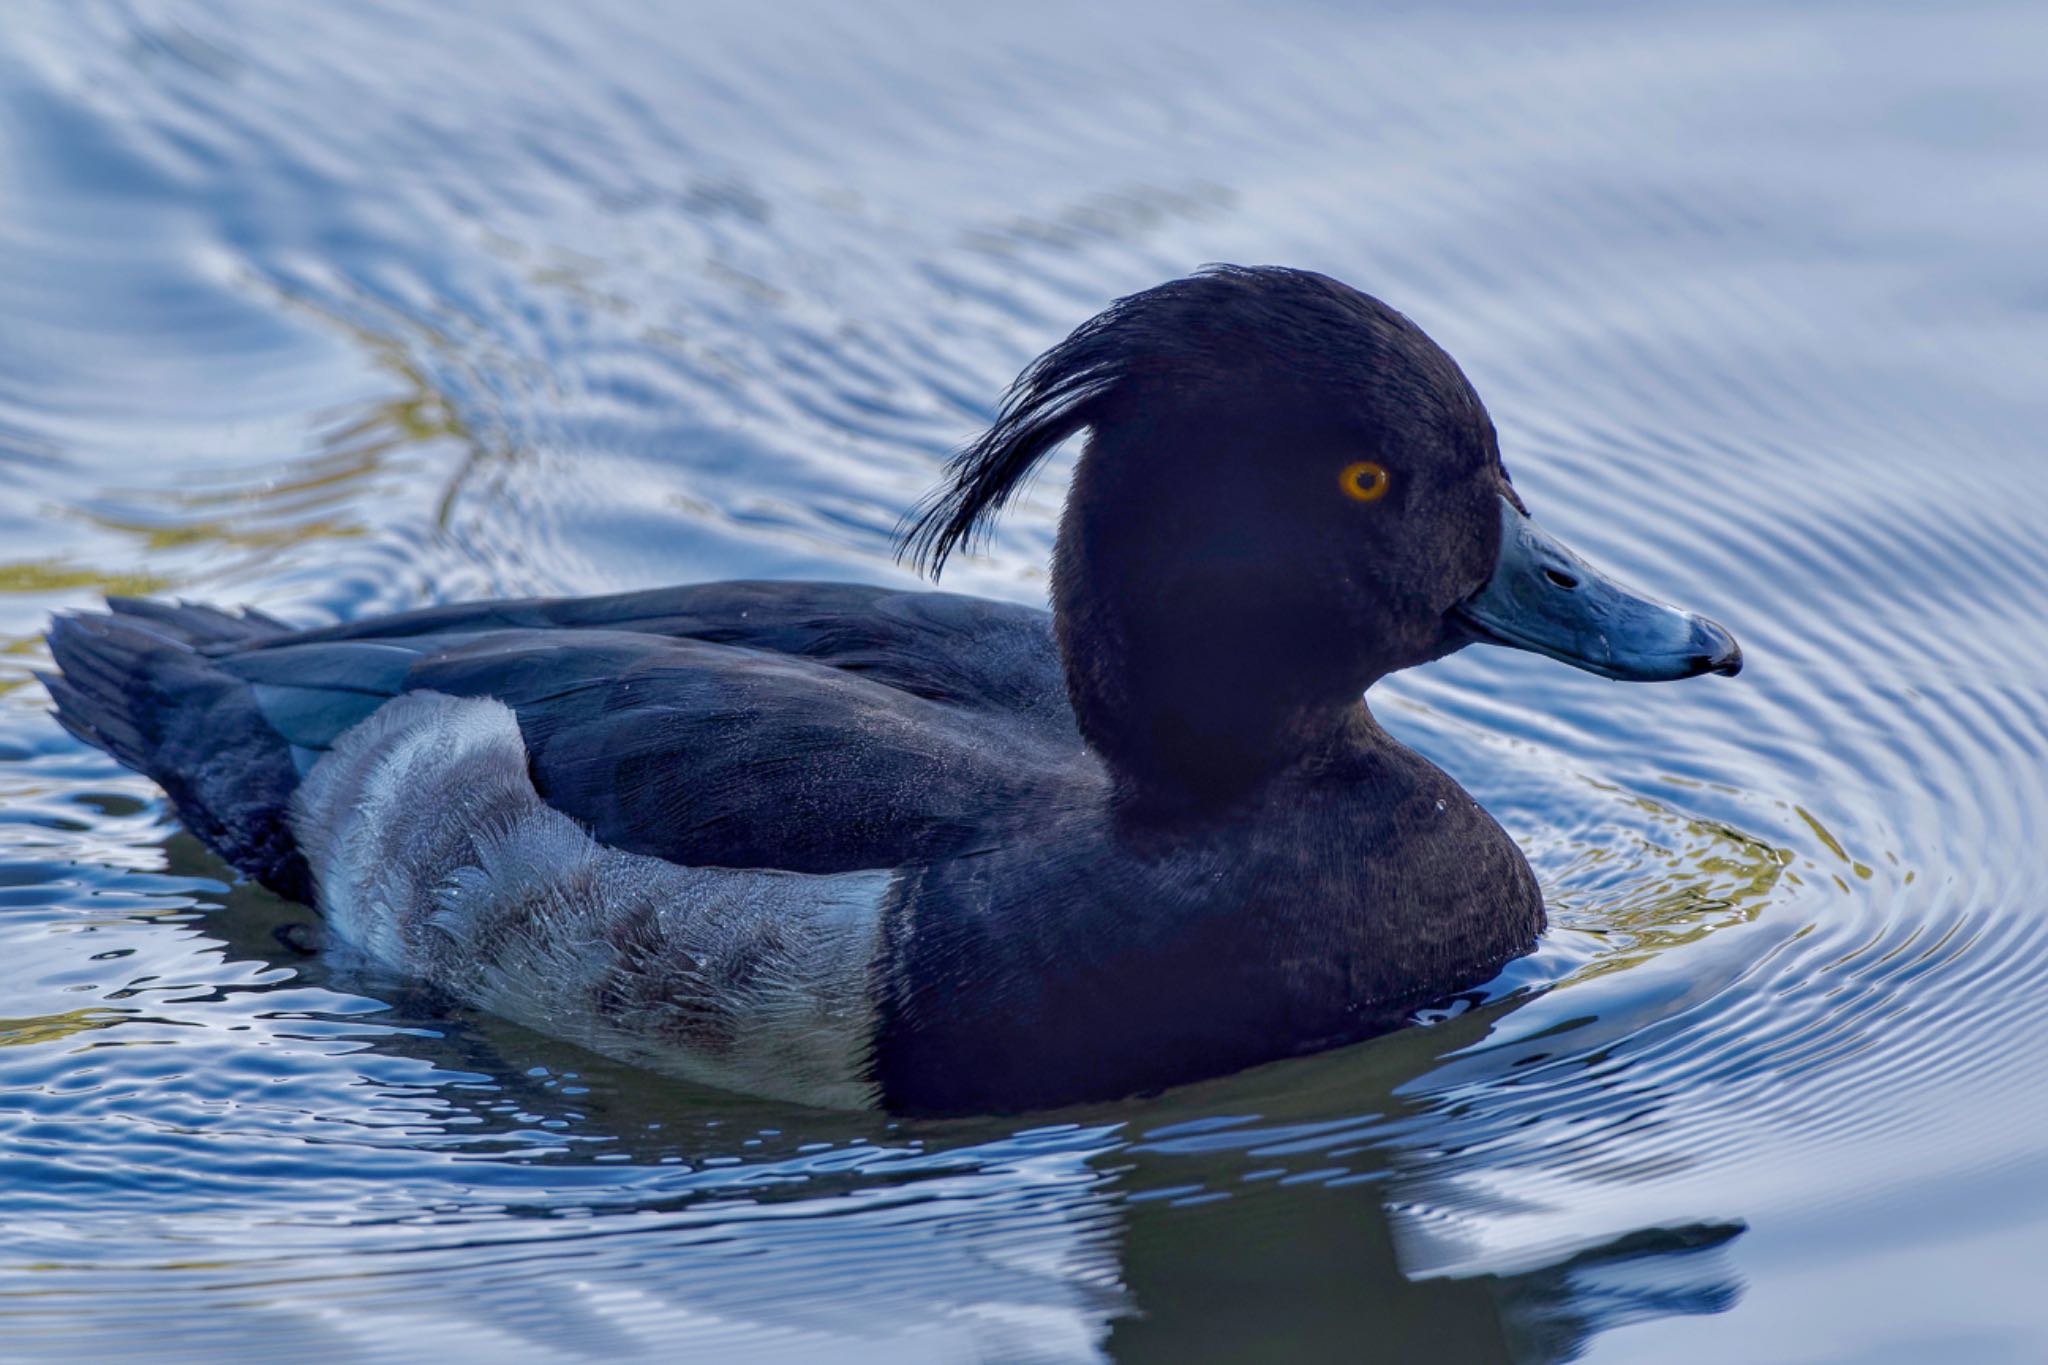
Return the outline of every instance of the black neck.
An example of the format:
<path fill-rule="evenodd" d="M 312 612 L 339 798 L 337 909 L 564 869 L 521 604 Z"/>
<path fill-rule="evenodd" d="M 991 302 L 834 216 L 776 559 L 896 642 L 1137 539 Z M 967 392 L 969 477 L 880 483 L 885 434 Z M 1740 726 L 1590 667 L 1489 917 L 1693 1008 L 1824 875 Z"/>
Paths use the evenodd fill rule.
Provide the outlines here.
<path fill-rule="evenodd" d="M 1361 623 L 1331 619 L 1328 595 L 1314 590 L 1312 566 L 1274 560 L 1271 539 L 1258 533 L 1255 507 L 1238 521 L 1205 528 L 1176 508 L 1104 486 L 1113 462 L 1083 457 L 1063 521 L 1054 565 L 1053 604 L 1070 697 L 1082 734 L 1108 763 L 1127 802 L 1160 810 L 1217 808 L 1235 803 L 1276 775 L 1354 741 L 1365 688 L 1378 676 Z M 1098 524 L 1107 508 L 1120 509 L 1114 525 Z"/>

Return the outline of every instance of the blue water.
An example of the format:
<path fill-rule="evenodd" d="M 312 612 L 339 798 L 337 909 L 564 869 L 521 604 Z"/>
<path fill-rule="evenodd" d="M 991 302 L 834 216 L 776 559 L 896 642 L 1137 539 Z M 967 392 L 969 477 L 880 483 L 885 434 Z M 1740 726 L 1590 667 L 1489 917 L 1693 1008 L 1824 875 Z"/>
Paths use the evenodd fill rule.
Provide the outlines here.
<path fill-rule="evenodd" d="M 2029 1361 L 2048 1357 L 2048 1188 L 2047 808 L 2048 354 L 2047 12 L 2037 5 L 1326 6 L 1309 3 L 682 6 L 13 0 L 0 23 L 0 1359 L 317 1359 Z M 481 593 L 588 592 L 717 576 L 895 580 L 890 529 L 1022 363 L 1111 298 L 1216 259 L 1315 266 L 1386 296 L 1446 344 L 1488 399 L 1518 483 L 1544 521 L 1629 581 L 1727 621 L 1751 659 L 1740 680 L 1630 690 L 1527 657 L 1477 650 L 1387 684 L 1376 709 L 1498 814 L 1529 852 L 1553 902 L 1554 932 L 1468 1010 L 1378 1042 L 1144 1100 L 1010 1121 L 901 1123 L 780 1108 L 657 1079 L 296 949 L 308 913 L 242 884 L 176 828 L 154 788 L 57 731 L 31 678 L 46 614 L 119 589 L 251 603 L 305 623 Z M 953 587 L 1037 602 L 1063 478 L 1054 468 Z"/>

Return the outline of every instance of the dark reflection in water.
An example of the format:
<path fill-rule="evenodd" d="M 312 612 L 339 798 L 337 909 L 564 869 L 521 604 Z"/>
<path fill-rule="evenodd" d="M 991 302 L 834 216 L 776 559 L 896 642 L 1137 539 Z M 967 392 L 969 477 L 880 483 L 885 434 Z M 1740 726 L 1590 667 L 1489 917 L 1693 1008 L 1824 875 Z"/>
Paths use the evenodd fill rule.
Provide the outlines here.
<path fill-rule="evenodd" d="M 2040 1359 L 2048 1332 L 2033 1273 L 2048 1212 L 2044 855 L 2048 485 L 2048 265 L 2039 6 L 1614 8 L 1050 5 L 958 13 L 912 0 L 848 7 L 433 6 L 21 0 L 0 31 L 0 1357 L 1187 1360 Z M 46 614 L 117 590 L 247 601 L 307 622 L 462 596 L 782 574 L 895 581 L 890 529 L 1022 362 L 1111 297 L 1220 258 L 1312 265 L 1385 295 L 1446 342 L 1489 400 L 1519 485 L 1547 521 L 1629 580 L 1727 619 L 1753 660 L 1730 687 L 1621 690 L 1529 659 L 1459 657 L 1381 688 L 1375 710 L 1464 782 L 1527 847 L 1554 909 L 1544 947 L 1472 999 L 1404 1035 L 1151 1098 L 1023 1119 L 896 1124 L 697 1091 L 605 1062 L 317 951 L 311 915 L 239 885 L 169 824 L 155 791 L 57 732 L 31 679 Z M 1059 469 L 948 587 L 1040 600 Z"/>

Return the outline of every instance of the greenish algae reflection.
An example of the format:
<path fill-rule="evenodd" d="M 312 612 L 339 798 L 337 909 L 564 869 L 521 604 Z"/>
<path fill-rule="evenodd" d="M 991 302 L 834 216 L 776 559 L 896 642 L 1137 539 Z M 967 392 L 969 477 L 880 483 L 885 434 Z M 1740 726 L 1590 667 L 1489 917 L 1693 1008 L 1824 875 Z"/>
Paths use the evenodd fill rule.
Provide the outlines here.
<path fill-rule="evenodd" d="M 21 1018 L 0 1018 L 0 1047 L 31 1046 L 53 1043 L 85 1033 L 110 1027 L 127 1017 L 122 1011 L 88 1007 L 61 1013 Z"/>
<path fill-rule="evenodd" d="M 169 578 L 142 572 L 108 572 L 68 564 L 56 558 L 0 564 L 0 593 L 23 594 L 68 592 L 82 588 L 118 595 L 141 595 L 160 590 L 170 584 Z"/>
<path fill-rule="evenodd" d="M 1628 968 L 1727 927 L 1755 920 L 1769 904 L 1797 854 L 1721 822 L 1684 815 L 1646 797 L 1626 796 L 1625 804 L 1652 819 L 1654 832 L 1625 830 L 1618 843 L 1581 843 L 1569 865 L 1549 880 L 1553 924 L 1600 935 L 1603 950 L 1565 979 L 1565 985 Z M 1627 883 L 1583 895 L 1569 889 L 1609 867 L 1627 870 Z"/>

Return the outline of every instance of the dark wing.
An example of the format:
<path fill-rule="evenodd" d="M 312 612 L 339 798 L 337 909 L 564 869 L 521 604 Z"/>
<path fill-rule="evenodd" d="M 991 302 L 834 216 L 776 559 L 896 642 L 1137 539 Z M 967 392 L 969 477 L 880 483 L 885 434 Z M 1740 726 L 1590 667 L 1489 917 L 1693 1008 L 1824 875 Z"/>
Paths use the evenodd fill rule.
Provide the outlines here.
<path fill-rule="evenodd" d="M 898 865 L 969 852 L 1100 782 L 1067 710 L 1043 613 L 946 594 L 905 594 L 835 585 L 720 584 L 626 597 L 449 608 L 270 640 L 218 657 L 217 665 L 250 683 L 265 717 L 308 765 L 341 733 L 403 690 L 501 699 L 517 713 L 540 794 L 610 845 L 694 865 L 773 867 L 818 872 Z"/>
<path fill-rule="evenodd" d="M 1071 732 L 1073 723 L 1049 614 L 1042 610 L 954 593 L 908 591 L 858 584 L 780 581 L 726 581 L 595 597 L 463 603 L 349 623 L 266 642 L 272 648 L 336 641 L 414 641 L 513 629 L 618 631 L 733 645 L 806 658 L 923 697 L 979 710 L 1022 713 Z"/>

